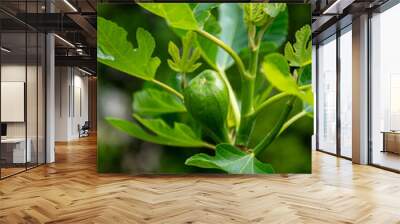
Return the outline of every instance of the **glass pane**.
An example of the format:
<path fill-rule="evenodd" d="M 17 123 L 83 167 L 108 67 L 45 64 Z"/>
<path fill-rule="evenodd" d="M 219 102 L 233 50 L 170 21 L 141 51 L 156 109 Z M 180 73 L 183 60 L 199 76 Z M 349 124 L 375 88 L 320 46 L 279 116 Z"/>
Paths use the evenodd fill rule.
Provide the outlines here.
<path fill-rule="evenodd" d="M 38 66 L 37 68 L 38 60 L 38 55 L 37 57 L 38 49 L 37 50 L 38 42 L 38 37 L 36 32 L 31 32 L 27 33 L 27 43 L 27 54 L 28 52 L 27 59 L 27 93 L 26 97 L 27 109 L 27 140 L 30 145 L 30 159 L 27 164 L 28 168 L 33 167 L 37 165 L 38 155 L 37 151 L 38 149 L 37 133 L 38 131 L 38 118 L 37 120 L 38 112 L 38 106 L 37 108 L 38 100 L 38 86 L 37 88 L 38 80 Z"/>
<path fill-rule="evenodd" d="M 332 37 L 332 40 L 324 44 L 319 46 L 318 51 L 318 86 L 319 90 L 318 101 L 318 113 L 319 117 L 318 128 L 318 149 L 332 153 L 336 153 L 336 41 L 335 37 Z"/>
<path fill-rule="evenodd" d="M 316 95 L 318 95 L 314 93 L 318 92 L 316 90 L 316 81 L 317 70 L 316 72 L 317 64 L 317 49 L 315 45 L 313 45 L 312 48 L 312 83 L 314 95 L 314 103 L 313 108 L 315 108 L 317 104 Z M 312 150 L 316 150 L 316 133 L 317 129 L 316 127 L 317 123 L 316 119 L 317 117 L 318 116 L 314 115 L 313 126 L 312 146 Z"/>
<path fill-rule="evenodd" d="M 2 130 L 1 145 L 2 177 L 8 176 L 25 170 L 26 162 L 30 162 L 31 154 L 30 141 L 26 142 L 26 127 L 25 106 L 26 84 L 26 76 L 27 72 L 26 61 L 26 32 L 21 32 L 5 33 L 4 31 L 1 35 L 1 42 L 2 48 L 7 50 L 1 50 L 2 57 L 1 58 L 1 118 Z"/>
<path fill-rule="evenodd" d="M 352 158 L 352 34 L 351 30 L 341 35 L 340 40 L 340 70 L 340 103 L 341 139 L 341 145 L 340 147 L 341 151 L 341 155 L 347 157 Z"/>
<path fill-rule="evenodd" d="M 400 38 L 400 33 L 398 29 L 393 29 L 393 27 L 397 27 L 400 20 L 400 5 L 397 5 L 392 8 L 380 14 L 374 15 L 372 19 L 372 69 L 371 86 L 372 90 L 371 103 L 371 110 L 372 163 L 393 169 L 400 170 L 400 105 L 398 97 L 400 94 L 400 72 L 398 52 L 400 52 L 400 45 L 397 43 Z"/>
<path fill-rule="evenodd" d="M 38 66 L 38 164 L 42 164 L 45 163 L 45 56 L 46 58 L 45 49 L 45 35 L 40 33 L 38 36 L 39 40 L 38 41 L 38 61 L 39 59 Z"/>

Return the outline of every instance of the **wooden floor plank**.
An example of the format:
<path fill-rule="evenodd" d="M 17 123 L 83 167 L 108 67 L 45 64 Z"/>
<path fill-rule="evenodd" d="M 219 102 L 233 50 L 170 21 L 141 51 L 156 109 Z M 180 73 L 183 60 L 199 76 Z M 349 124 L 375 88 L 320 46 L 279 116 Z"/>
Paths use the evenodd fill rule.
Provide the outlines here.
<path fill-rule="evenodd" d="M 118 174 L 96 174 L 96 137 L 90 137 L 66 144 L 56 144 L 56 163 L 40 167 L 0 181 L 0 223 L 152 223 L 308 223 L 400 223 L 400 175 L 368 166 L 355 165 L 348 161 L 318 152 L 313 152 L 313 175 L 291 175 L 284 177 L 279 175 L 226 177 L 216 176 L 161 176 L 153 177 L 145 176 L 135 177 Z"/>

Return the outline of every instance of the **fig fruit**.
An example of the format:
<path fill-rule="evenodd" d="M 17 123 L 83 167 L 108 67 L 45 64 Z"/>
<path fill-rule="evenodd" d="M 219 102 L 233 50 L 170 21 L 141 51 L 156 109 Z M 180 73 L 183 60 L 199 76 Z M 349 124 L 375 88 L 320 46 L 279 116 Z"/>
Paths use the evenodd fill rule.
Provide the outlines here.
<path fill-rule="evenodd" d="M 227 120 L 229 105 L 229 95 L 228 90 L 224 82 L 220 78 L 216 72 L 212 70 L 205 70 L 190 81 L 184 92 L 184 100 L 186 108 L 193 118 L 199 122 L 210 136 L 217 142 L 230 142 L 227 126 Z"/>

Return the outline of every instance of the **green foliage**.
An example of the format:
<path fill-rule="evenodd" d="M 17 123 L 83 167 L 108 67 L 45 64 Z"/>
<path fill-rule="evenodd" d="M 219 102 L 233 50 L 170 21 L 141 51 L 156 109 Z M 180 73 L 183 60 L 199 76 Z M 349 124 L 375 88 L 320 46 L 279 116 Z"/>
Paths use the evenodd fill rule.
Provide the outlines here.
<path fill-rule="evenodd" d="M 285 57 L 278 53 L 273 53 L 266 56 L 264 60 L 263 67 L 263 72 L 266 77 L 271 84 L 281 91 L 297 96 L 304 101 L 312 105 L 313 103 L 313 95 L 310 89 L 303 90 L 299 89 L 297 82 L 291 74 L 289 65 Z M 307 83 L 311 81 L 311 76 L 304 75 L 302 79 L 302 83 Z M 306 80 L 307 77 L 310 80 Z"/>
<path fill-rule="evenodd" d="M 308 64 L 308 65 L 299 69 L 298 70 L 298 74 L 299 76 L 298 81 L 299 85 L 307 85 L 311 84 L 312 74 L 312 68 L 311 64 Z"/>
<path fill-rule="evenodd" d="M 153 13 L 159 16 L 164 18 L 167 23 L 172 27 L 187 30 L 195 30 L 199 28 L 196 20 L 192 10 L 189 5 L 190 4 L 184 3 L 167 3 L 169 4 L 161 3 L 139 3 L 140 6 Z"/>
<path fill-rule="evenodd" d="M 136 30 L 136 49 L 127 39 L 128 33 L 116 24 L 100 17 L 98 21 L 99 30 L 98 59 L 102 64 L 157 85 L 162 88 L 147 87 L 133 93 L 133 116 L 137 123 L 112 117 L 105 118 L 115 128 L 135 138 L 160 145 L 195 148 L 207 148 L 215 150 L 215 153 L 185 154 L 186 164 L 191 169 L 198 167 L 208 169 L 215 169 L 234 174 L 259 174 L 274 173 L 272 166 L 261 157 L 286 128 L 304 116 L 312 116 L 313 95 L 310 87 L 311 79 L 311 28 L 307 25 L 296 32 L 296 44 L 287 43 L 283 54 L 279 52 L 280 46 L 287 40 L 289 14 L 285 3 L 261 3 L 231 4 L 207 3 L 203 4 L 191 3 L 138 3 L 142 8 L 164 19 L 169 28 L 183 40 L 180 48 L 171 40 L 168 45 L 169 60 L 165 59 L 170 68 L 179 74 L 174 76 L 161 72 L 157 77 L 163 80 L 177 80 L 175 84 L 161 82 L 155 78 L 157 69 L 161 63 L 159 58 L 152 56 L 156 46 L 155 41 L 151 34 L 142 28 Z M 238 144 L 239 135 L 250 138 L 254 135 L 253 128 L 256 121 L 265 122 L 259 116 L 259 111 L 280 99 L 290 99 L 280 112 L 279 118 L 268 121 L 271 125 L 269 131 L 264 131 L 262 138 L 253 144 Z M 241 93 L 239 101 L 227 76 L 232 65 L 236 65 L 242 82 L 240 88 Z M 262 76 L 258 76 L 258 71 L 262 71 L 270 86 L 261 97 L 255 93 L 255 82 L 264 81 Z M 296 97 L 302 100 L 303 107 L 296 114 L 292 110 Z M 204 68 L 197 74 L 185 75 L 199 69 Z M 206 65 L 201 66 L 200 57 L 204 59 Z M 216 147 L 206 141 L 215 141 Z M 258 61 L 264 56 L 264 61 Z"/>
<path fill-rule="evenodd" d="M 189 147 L 198 147 L 205 146 L 200 137 L 200 136 L 196 135 L 194 131 L 188 126 L 182 123 L 175 122 L 173 127 L 171 127 L 163 120 L 159 118 L 153 119 L 145 119 L 135 114 L 134 115 L 135 119 L 137 120 L 144 126 L 148 129 L 153 132 L 158 136 L 173 141 L 178 145 Z"/>
<path fill-rule="evenodd" d="M 182 101 L 175 96 L 165 91 L 153 88 L 146 88 L 133 94 L 133 110 L 137 113 L 141 115 L 150 116 L 156 116 L 164 114 L 186 112 L 186 109 Z"/>
<path fill-rule="evenodd" d="M 258 160 L 253 153 L 246 153 L 235 147 L 229 144 L 219 144 L 216 148 L 216 152 L 215 156 L 211 156 L 203 153 L 194 155 L 188 159 L 184 164 L 194 166 L 205 168 L 219 169 L 232 174 L 261 174 L 274 173 L 273 169 L 270 164 L 263 163 Z"/>
<path fill-rule="evenodd" d="M 253 3 L 247 4 L 245 3 L 241 5 L 243 5 L 244 13 L 244 18 L 245 22 L 249 25 L 253 24 L 257 26 L 262 26 L 266 21 L 267 16 L 266 15 L 265 10 L 265 6 L 269 3 Z"/>
<path fill-rule="evenodd" d="M 152 54 L 155 48 L 155 41 L 151 34 L 142 28 L 137 29 L 136 36 L 138 44 L 138 48 L 133 48 L 132 44 L 127 39 L 127 32 L 122 28 L 112 22 L 98 16 L 98 42 L 97 55 L 98 61 L 113 68 L 133 76 L 147 80 L 153 79 L 157 69 L 160 64 L 160 59 L 156 57 L 152 57 Z"/>
<path fill-rule="evenodd" d="M 197 41 L 199 47 L 202 52 L 203 57 L 207 62 L 215 67 L 216 65 L 216 61 L 218 49 L 218 46 L 214 44 L 210 44 L 210 42 L 207 38 L 200 36 L 198 36 Z M 215 36 L 219 36 L 219 33 L 220 35 L 222 29 L 216 18 L 211 13 L 210 16 L 205 21 L 203 26 L 203 30 Z"/>
<path fill-rule="evenodd" d="M 244 26 L 240 26 L 243 24 L 243 18 L 242 20 L 243 14 L 241 8 L 236 4 L 222 4 L 219 8 L 219 23 L 221 27 L 221 32 L 218 37 L 226 44 L 231 47 L 235 50 L 240 51 L 241 46 L 247 46 L 247 39 L 240 36 L 246 33 Z M 217 54 L 216 63 L 218 67 L 222 70 L 226 70 L 229 66 L 233 64 L 233 60 L 232 59 L 227 52 L 220 48 L 219 47 Z"/>
<path fill-rule="evenodd" d="M 209 135 L 217 142 L 230 142 L 227 130 L 227 123 L 226 125 L 229 105 L 229 97 L 227 88 L 224 83 L 219 77 L 215 71 L 209 70 L 205 70 L 191 80 L 184 92 L 185 104 L 188 111 L 194 119 L 201 123 Z"/>
<path fill-rule="evenodd" d="M 282 3 L 245 3 L 243 4 L 244 14 L 244 19 L 248 25 L 263 26 L 270 22 L 282 12 L 286 9 L 286 4 Z"/>
<path fill-rule="evenodd" d="M 182 74 L 190 73 L 194 71 L 202 64 L 196 62 L 200 59 L 201 53 L 199 48 L 193 48 L 195 41 L 195 34 L 192 32 L 188 32 L 185 37 L 182 38 L 182 54 L 180 54 L 179 49 L 173 42 L 169 42 L 168 51 L 172 59 L 172 60 L 168 59 L 168 64 L 170 68 L 179 73 L 184 73 Z"/>
<path fill-rule="evenodd" d="M 273 3 L 271 4 L 267 4 L 265 8 L 265 13 L 271 17 L 275 18 L 276 17 L 282 12 L 286 9 L 286 4 L 284 3 Z"/>
<path fill-rule="evenodd" d="M 204 3 L 200 4 L 197 4 L 193 9 L 193 13 L 200 27 L 203 28 L 207 21 L 212 17 L 211 10 L 219 6 L 221 4 L 219 3 Z"/>
<path fill-rule="evenodd" d="M 138 125 L 132 122 L 121 119 L 109 117 L 105 119 L 113 126 L 123 132 L 131 136 L 145 141 L 163 145 L 171 146 L 188 147 L 209 147 L 209 145 L 201 140 L 200 137 L 195 135 L 191 128 L 184 124 L 180 123 L 175 123 L 173 128 L 169 126 L 161 119 L 144 119 L 136 115 L 135 114 L 135 118 L 143 125 L 155 134 L 150 134 Z"/>
<path fill-rule="evenodd" d="M 285 56 L 288 60 L 289 61 L 291 66 L 298 67 L 302 67 L 311 64 L 312 45 L 311 36 L 311 28 L 308 24 L 296 32 L 296 42 L 292 47 L 292 44 L 288 42 L 285 47 Z"/>
<path fill-rule="evenodd" d="M 266 56 L 264 60 L 263 69 L 264 74 L 270 83 L 280 90 L 286 92 L 293 94 L 298 94 L 298 87 L 295 79 L 291 76 L 289 64 L 288 65 L 287 61 L 284 56 L 278 53 L 273 53 Z"/>

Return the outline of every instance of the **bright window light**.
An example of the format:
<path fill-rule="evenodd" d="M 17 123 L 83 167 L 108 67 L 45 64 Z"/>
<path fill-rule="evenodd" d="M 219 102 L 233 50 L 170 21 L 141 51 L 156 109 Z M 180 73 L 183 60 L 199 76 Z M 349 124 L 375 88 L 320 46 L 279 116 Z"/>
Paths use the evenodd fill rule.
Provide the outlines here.
<path fill-rule="evenodd" d="M 75 48 L 75 45 L 68 41 L 62 37 L 56 34 L 54 34 L 54 36 L 69 46 L 73 48 Z"/>
<path fill-rule="evenodd" d="M 2 47 L 0 48 L 2 52 L 3 51 L 7 53 L 10 53 L 12 51 L 6 48 Z"/>
<path fill-rule="evenodd" d="M 93 75 L 91 73 L 85 70 L 78 67 L 78 70 L 90 76 Z"/>
<path fill-rule="evenodd" d="M 74 12 L 78 12 L 78 10 L 67 0 L 63 0 L 65 4 L 69 6 L 69 8 L 71 8 Z"/>

